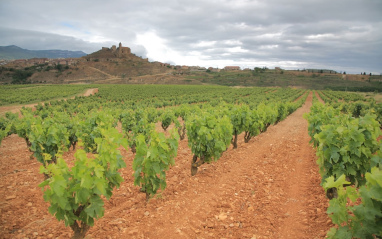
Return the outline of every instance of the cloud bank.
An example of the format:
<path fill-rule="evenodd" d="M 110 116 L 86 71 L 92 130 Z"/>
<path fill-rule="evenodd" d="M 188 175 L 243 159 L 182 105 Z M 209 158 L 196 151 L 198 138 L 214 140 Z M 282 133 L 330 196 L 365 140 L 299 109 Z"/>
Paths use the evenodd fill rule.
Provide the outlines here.
<path fill-rule="evenodd" d="M 382 73 L 382 0 L 339 0 L 335 1 L 321 0 L 310 0 L 306 1 L 288 0 L 253 1 L 249 0 L 212 0 L 158 1 L 150 0 L 140 1 L 136 0 L 104 2 L 99 0 L 87 1 L 37 1 L 5 0 L 0 2 L 0 20 L 2 24 L 0 31 L 0 45 L 15 45 L 29 49 L 55 49 L 80 50 L 89 53 L 99 50 L 103 45 L 108 47 L 122 42 L 124 46 L 129 46 L 136 55 L 148 58 L 152 61 L 159 61 L 182 65 L 192 65 L 222 67 L 229 65 L 238 65 L 244 67 L 266 66 L 271 67 L 279 66 L 288 69 L 321 68 L 357 73 L 364 72 Z"/>

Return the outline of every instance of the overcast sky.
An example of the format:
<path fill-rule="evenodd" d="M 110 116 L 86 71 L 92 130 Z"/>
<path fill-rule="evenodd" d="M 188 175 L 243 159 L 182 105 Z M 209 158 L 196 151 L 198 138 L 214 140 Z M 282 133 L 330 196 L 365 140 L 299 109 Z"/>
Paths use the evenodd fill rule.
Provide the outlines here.
<path fill-rule="evenodd" d="M 186 0 L 182 1 L 170 0 L 165 1 L 149 0 L 70 0 L 60 1 L 38 0 L 0 0 L 0 46 L 14 45 L 31 50 L 59 49 L 66 50 L 79 50 L 89 53 L 99 50 L 102 46 L 109 47 L 120 43 L 131 48 L 132 52 L 139 56 L 148 57 L 150 61 L 159 61 L 179 65 L 193 65 L 219 67 L 230 65 L 253 68 L 266 66 L 270 68 L 277 66 L 287 69 L 320 68 L 329 69 L 351 73 L 370 72 L 378 74 L 382 73 L 382 0 L 266 0 L 261 1 L 243 0 Z"/>

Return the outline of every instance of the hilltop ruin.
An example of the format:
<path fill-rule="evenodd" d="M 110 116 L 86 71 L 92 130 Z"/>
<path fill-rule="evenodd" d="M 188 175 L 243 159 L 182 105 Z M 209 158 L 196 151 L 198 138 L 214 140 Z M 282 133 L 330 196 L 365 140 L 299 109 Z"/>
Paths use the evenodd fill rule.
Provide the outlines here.
<path fill-rule="evenodd" d="M 114 54 L 119 58 L 129 56 L 131 53 L 131 49 L 128 47 L 123 47 L 121 42 L 120 41 L 118 49 L 114 44 L 111 48 L 103 47 L 102 50 L 110 51 Z"/>
<path fill-rule="evenodd" d="M 100 61 L 107 61 L 113 59 L 132 59 L 139 60 L 138 57 L 141 60 L 145 60 L 148 61 L 148 59 L 143 59 L 139 57 L 132 53 L 131 52 L 131 48 L 122 46 L 122 42 L 121 44 L 120 42 L 117 48 L 115 44 L 110 48 L 106 47 L 102 47 L 102 49 L 98 51 L 83 57 L 84 58 L 88 61 L 95 61 L 93 60 Z"/>

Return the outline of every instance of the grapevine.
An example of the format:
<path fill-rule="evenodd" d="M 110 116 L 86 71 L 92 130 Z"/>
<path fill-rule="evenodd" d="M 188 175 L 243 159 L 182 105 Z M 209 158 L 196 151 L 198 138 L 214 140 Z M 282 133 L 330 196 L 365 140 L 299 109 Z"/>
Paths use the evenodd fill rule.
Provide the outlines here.
<path fill-rule="evenodd" d="M 351 184 L 345 179 L 345 175 L 340 176 L 335 182 L 333 176 L 326 179 L 324 186 L 325 189 L 336 188 L 339 196 L 330 200 L 330 205 L 327 211 L 333 222 L 338 227 L 332 227 L 327 234 L 328 238 L 375 238 L 374 236 L 382 237 L 382 172 L 379 168 L 375 167 L 365 174 L 366 181 L 365 185 L 360 187 L 358 191 L 352 187 L 344 187 L 343 185 Z M 361 204 L 352 206 L 348 204 L 349 200 L 354 203 L 359 197 L 361 200 Z"/>
<path fill-rule="evenodd" d="M 232 136 L 232 132 L 233 128 L 229 118 L 225 116 L 221 118 L 219 118 L 215 115 L 209 113 L 205 113 L 201 116 L 196 115 L 188 118 L 186 124 L 187 131 L 187 135 L 189 142 L 189 146 L 193 154 L 194 154 L 191 165 L 191 175 L 195 175 L 197 173 L 198 167 L 205 163 L 209 163 L 213 160 L 218 160 L 223 152 L 226 151 L 230 143 Z"/>
<path fill-rule="evenodd" d="M 179 135 L 174 131 L 172 131 L 171 136 L 167 139 L 163 133 L 159 133 L 153 130 L 149 134 L 149 139 L 147 140 L 143 134 L 139 134 L 136 138 L 136 154 L 133 162 L 134 178 L 134 185 L 141 186 L 141 191 L 146 193 L 146 200 L 156 194 L 158 189 L 164 190 L 166 187 L 166 172 L 170 166 L 175 164 L 174 158 L 175 158 L 177 154 Z"/>
<path fill-rule="evenodd" d="M 66 226 L 70 226 L 74 232 L 73 238 L 83 238 L 91 226 L 94 226 L 94 220 L 100 218 L 104 215 L 104 203 L 101 196 L 105 196 L 108 200 L 112 195 L 112 190 L 120 185 L 123 180 L 117 170 L 126 166 L 118 149 L 120 145 L 127 147 L 127 141 L 113 128 L 106 129 L 101 129 L 102 138 L 96 138 L 97 148 L 97 154 L 92 158 L 88 158 L 84 150 L 80 149 L 75 153 L 75 162 L 73 167 L 69 168 L 65 161 L 59 156 L 56 164 L 49 164 L 46 168 L 42 167 L 42 172 L 51 176 L 39 185 L 43 190 L 44 194 L 44 200 L 50 203 L 49 212 L 56 217 L 59 221 L 63 220 Z"/>

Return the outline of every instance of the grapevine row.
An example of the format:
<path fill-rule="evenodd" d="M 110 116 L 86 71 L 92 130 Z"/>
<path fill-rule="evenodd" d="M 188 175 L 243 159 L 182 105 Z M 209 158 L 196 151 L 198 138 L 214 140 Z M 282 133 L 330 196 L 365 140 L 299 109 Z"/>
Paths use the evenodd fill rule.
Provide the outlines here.
<path fill-rule="evenodd" d="M 377 192 L 382 192 L 382 155 L 381 151 L 382 143 L 379 143 L 377 139 L 380 135 L 380 125 L 375 114 L 371 111 L 365 111 L 362 116 L 342 113 L 340 108 L 335 108 L 330 105 L 323 105 L 319 103 L 315 103 L 311 108 L 311 112 L 304 116 L 308 119 L 309 125 L 309 134 L 312 140 L 311 141 L 317 149 L 318 163 L 322 180 L 321 184 L 325 189 L 330 200 L 330 204 L 328 211 L 333 223 L 338 225 L 330 230 L 327 235 L 330 238 L 372 238 L 375 236 L 382 236 L 382 194 Z M 359 197 L 361 199 L 361 203 L 357 205 L 354 204 Z M 348 204 L 348 200 L 352 200 L 353 204 Z M 350 187 L 344 187 L 348 185 L 354 185 Z"/>
<path fill-rule="evenodd" d="M 0 120 L 0 139 L 10 134 L 17 134 L 25 140 L 34 157 L 41 163 L 45 179 L 40 185 L 44 192 L 44 200 L 50 203 L 49 212 L 72 228 L 76 236 L 82 238 L 93 224 L 94 220 L 103 216 L 104 210 L 102 196 L 109 200 L 114 188 L 119 186 L 123 179 L 117 170 L 126 166 L 118 147 L 131 148 L 135 154 L 133 163 L 134 177 L 134 184 L 140 187 L 142 192 L 146 193 L 147 200 L 154 196 L 159 189 L 164 190 L 166 186 L 166 172 L 175 162 L 179 140 L 187 136 L 189 146 L 193 154 L 191 161 L 191 174 L 194 175 L 200 165 L 218 160 L 231 143 L 237 148 L 237 138 L 242 132 L 246 143 L 272 125 L 284 119 L 302 105 L 308 94 L 303 90 L 280 89 L 252 89 L 208 88 L 199 96 L 196 91 L 202 88 L 195 88 L 195 93 L 192 97 L 178 96 L 178 87 L 172 86 L 164 92 L 157 92 L 157 96 L 145 97 L 139 91 L 135 92 L 137 98 L 113 98 L 111 93 L 104 93 L 100 87 L 100 93 L 87 98 L 81 97 L 65 101 L 53 101 L 49 103 L 37 105 L 35 111 L 25 107 L 21 111 L 22 117 L 9 113 Z M 76 149 L 74 167 L 69 167 L 61 155 L 70 148 Z M 158 121 L 166 132 L 170 125 L 174 125 L 168 136 L 155 130 L 155 125 Z M 116 129 L 119 123 L 122 133 Z M 295 100 L 306 93 L 299 101 Z M 110 89 L 118 89 L 110 85 Z"/>

